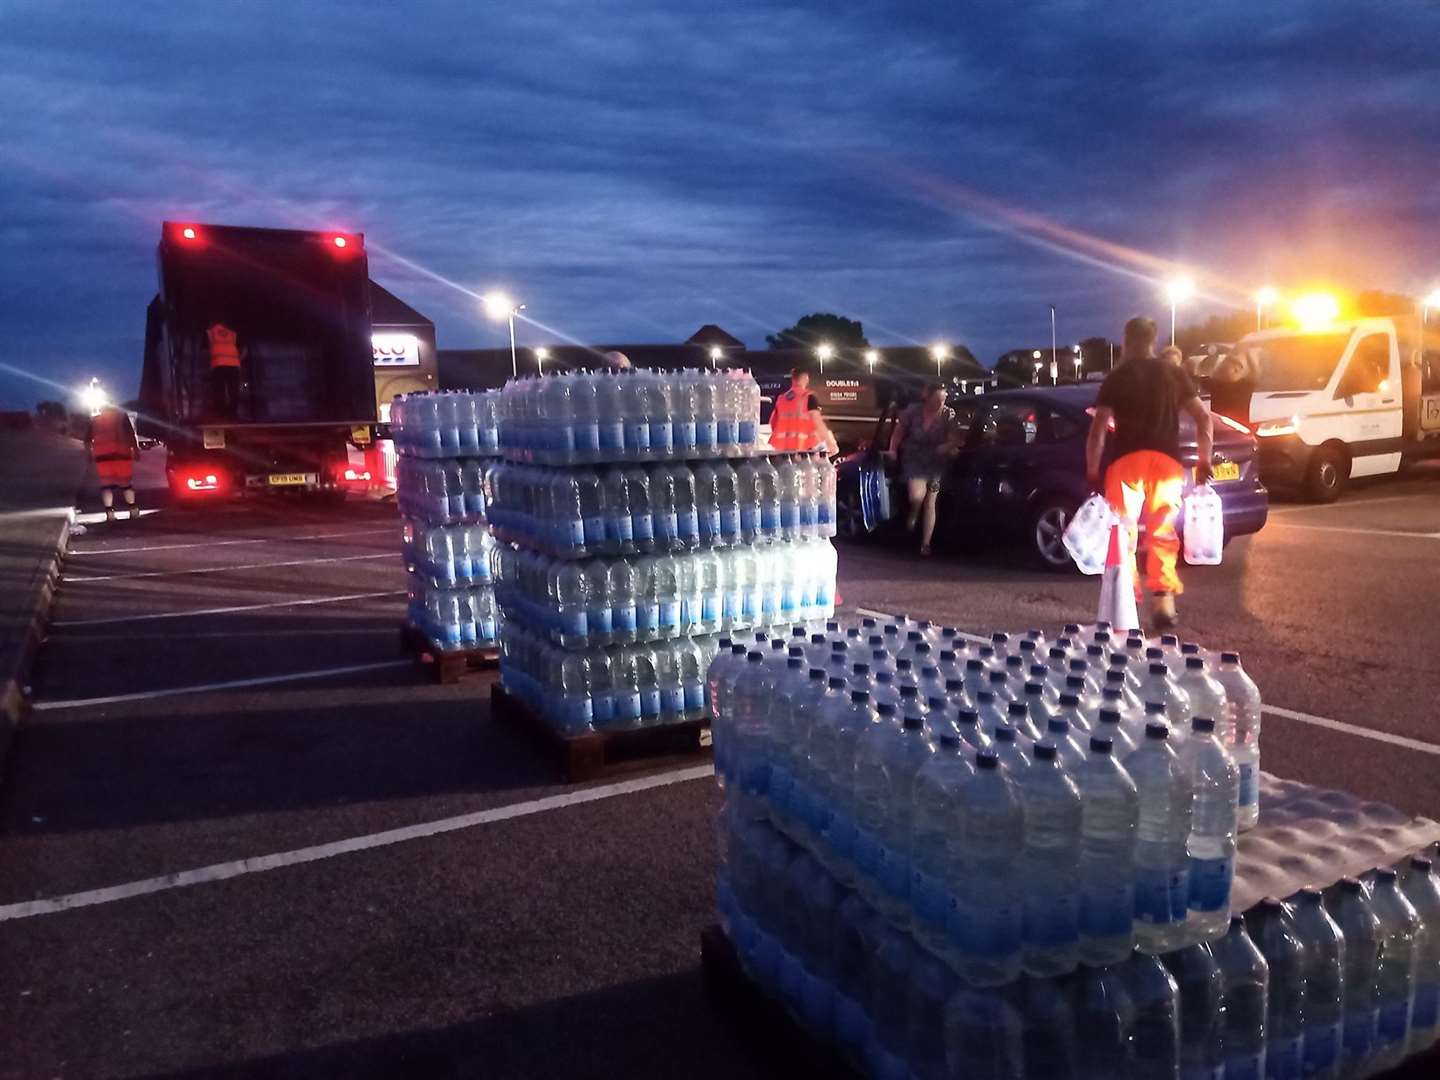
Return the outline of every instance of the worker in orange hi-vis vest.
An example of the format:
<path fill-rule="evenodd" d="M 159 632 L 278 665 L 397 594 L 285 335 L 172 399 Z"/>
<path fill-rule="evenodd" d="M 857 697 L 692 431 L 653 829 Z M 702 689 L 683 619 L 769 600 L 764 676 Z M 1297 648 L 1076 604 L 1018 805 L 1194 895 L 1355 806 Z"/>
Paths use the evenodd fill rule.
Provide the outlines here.
<path fill-rule="evenodd" d="M 139 455 L 138 440 L 128 414 L 121 408 L 111 405 L 103 408 L 91 421 L 87 444 L 91 450 L 101 488 L 102 501 L 108 521 L 115 520 L 114 491 L 121 490 L 130 518 L 135 516 L 135 493 L 133 487 L 133 467 Z"/>
<path fill-rule="evenodd" d="M 217 418 L 237 418 L 240 396 L 241 370 L 241 356 L 235 332 L 221 323 L 214 323 L 206 331 L 209 346 L 212 405 Z"/>
<path fill-rule="evenodd" d="M 770 421 L 771 428 L 770 445 L 776 451 L 795 453 L 824 449 L 832 455 L 838 453 L 838 444 L 823 418 L 817 399 L 809 390 L 810 375 L 807 371 L 797 368 L 791 371 L 791 387 L 776 398 Z"/>

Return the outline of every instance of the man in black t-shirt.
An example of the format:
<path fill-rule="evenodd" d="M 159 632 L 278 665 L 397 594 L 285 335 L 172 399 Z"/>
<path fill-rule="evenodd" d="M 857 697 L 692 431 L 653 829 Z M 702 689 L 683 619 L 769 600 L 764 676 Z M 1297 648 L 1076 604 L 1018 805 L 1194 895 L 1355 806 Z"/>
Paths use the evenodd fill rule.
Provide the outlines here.
<path fill-rule="evenodd" d="M 1139 524 L 1144 523 L 1149 541 L 1144 584 L 1151 590 L 1153 622 L 1163 630 L 1176 625 L 1175 597 L 1184 590 L 1175 568 L 1180 546 L 1175 527 L 1185 490 L 1185 471 L 1180 459 L 1179 418 L 1181 411 L 1188 412 L 1196 423 L 1198 457 L 1196 484 L 1209 480 L 1213 445 L 1212 418 L 1185 370 L 1153 355 L 1157 332 L 1153 320 L 1136 316 L 1127 322 L 1124 332 L 1123 363 L 1108 376 L 1100 389 L 1087 443 L 1087 474 L 1093 490 L 1102 491 L 1101 465 L 1109 431 L 1114 430 L 1114 457 L 1103 477 L 1103 493 L 1130 530 L 1132 551 Z M 1136 575 L 1137 600 L 1141 581 Z"/>

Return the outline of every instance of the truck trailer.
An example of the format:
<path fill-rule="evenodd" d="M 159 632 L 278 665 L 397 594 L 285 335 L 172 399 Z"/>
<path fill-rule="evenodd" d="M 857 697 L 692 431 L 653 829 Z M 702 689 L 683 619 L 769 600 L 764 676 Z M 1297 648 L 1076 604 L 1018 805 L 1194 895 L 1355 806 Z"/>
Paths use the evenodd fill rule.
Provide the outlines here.
<path fill-rule="evenodd" d="M 363 234 L 227 226 L 167 221 L 163 223 L 158 252 L 159 291 L 148 307 L 139 409 L 142 429 L 166 445 L 168 486 L 178 499 L 224 498 L 248 493 L 305 492 L 336 496 L 369 486 L 362 454 L 376 439 L 376 387 L 371 336 L 370 287 Z"/>

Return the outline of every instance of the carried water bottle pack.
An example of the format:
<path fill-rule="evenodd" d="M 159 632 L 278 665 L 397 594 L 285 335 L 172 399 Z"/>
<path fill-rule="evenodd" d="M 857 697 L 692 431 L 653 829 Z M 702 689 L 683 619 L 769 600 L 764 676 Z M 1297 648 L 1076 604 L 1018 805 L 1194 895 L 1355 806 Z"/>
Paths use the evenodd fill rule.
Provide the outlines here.
<path fill-rule="evenodd" d="M 491 584 L 492 565 L 496 542 L 488 522 L 491 475 L 497 463 L 487 456 L 497 451 L 495 416 L 499 393 L 427 392 L 397 396 L 391 404 L 391 432 L 399 455 L 396 471 L 398 508 L 402 518 L 402 556 L 409 572 L 407 622 L 442 651 L 493 648 L 499 643 L 499 614 Z"/>
<path fill-rule="evenodd" d="M 510 380 L 499 394 L 497 417 L 499 452 L 510 461 L 566 466 L 592 463 L 746 457 L 759 449 L 759 386 L 748 372 L 684 369 L 676 371 L 572 372 Z"/>
<path fill-rule="evenodd" d="M 870 1076 L 988 1076 L 1366 1077 L 1434 1044 L 1440 1033 L 1440 877 L 1423 852 L 1348 881 L 1321 878 L 1232 917 L 1238 831 L 1249 803 L 1236 749 L 1255 752 L 1260 698 L 1233 653 L 1212 655 L 1172 639 L 1112 638 L 1107 628 L 1071 626 L 1059 637 L 999 635 L 983 646 L 930 624 L 869 619 L 786 640 L 721 639 L 705 679 L 722 805 L 718 902 L 721 924 L 751 979 Z M 1057 744 L 1080 728 L 1085 758 L 1067 763 Z M 1266 847 L 1293 833 L 1282 820 Z M 1091 667 L 1104 671 L 1097 705 Z"/>

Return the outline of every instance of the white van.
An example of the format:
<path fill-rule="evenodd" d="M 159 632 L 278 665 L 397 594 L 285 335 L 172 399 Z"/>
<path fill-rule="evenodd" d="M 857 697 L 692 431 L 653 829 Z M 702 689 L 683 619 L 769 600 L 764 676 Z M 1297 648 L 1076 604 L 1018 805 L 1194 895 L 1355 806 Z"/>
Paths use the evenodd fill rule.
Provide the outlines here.
<path fill-rule="evenodd" d="M 1396 473 L 1407 459 L 1440 455 L 1440 332 L 1431 328 L 1421 349 L 1419 319 L 1383 317 L 1337 322 L 1316 330 L 1273 329 L 1247 335 L 1235 347 L 1258 358 L 1258 375 L 1250 405 L 1250 423 L 1259 443 L 1262 479 L 1271 486 L 1301 488 L 1315 501 L 1333 501 L 1351 478 Z"/>

